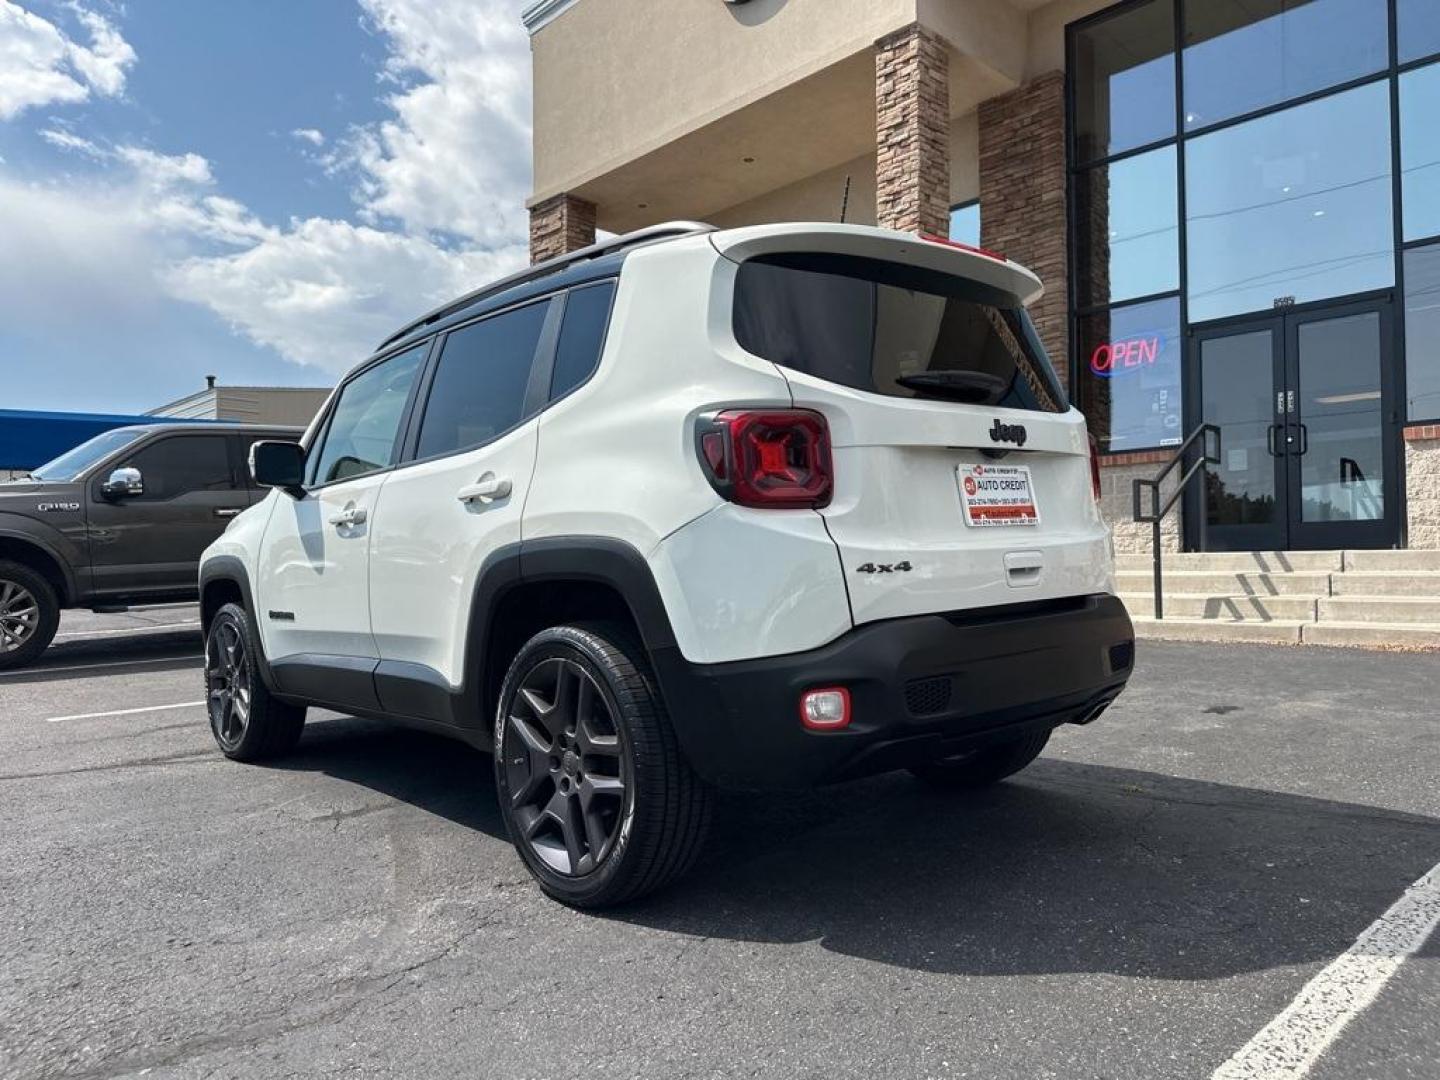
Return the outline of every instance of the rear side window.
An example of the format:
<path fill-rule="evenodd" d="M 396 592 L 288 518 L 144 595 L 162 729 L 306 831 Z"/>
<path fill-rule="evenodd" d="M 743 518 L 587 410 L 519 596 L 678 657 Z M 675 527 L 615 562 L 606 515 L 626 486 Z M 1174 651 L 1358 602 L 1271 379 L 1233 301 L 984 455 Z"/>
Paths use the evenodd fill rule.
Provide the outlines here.
<path fill-rule="evenodd" d="M 856 389 L 891 396 L 953 401 L 1046 412 L 1062 412 L 1069 406 L 1025 310 L 1016 298 L 980 283 L 899 264 L 845 256 L 796 254 L 745 261 L 738 271 L 734 309 L 734 333 L 739 344 L 749 352 L 785 367 Z"/>
<path fill-rule="evenodd" d="M 517 425 L 523 417 L 527 386 L 549 303 L 542 301 L 497 315 L 448 334 L 439 360 L 421 426 L 417 456 L 423 458 L 483 444 Z"/>
<path fill-rule="evenodd" d="M 323 484 L 347 479 L 387 467 L 394 462 L 398 430 L 415 377 L 428 349 L 428 342 L 391 357 L 365 370 L 344 385 L 333 409 L 311 475 L 312 483 Z"/>
<path fill-rule="evenodd" d="M 605 337 L 615 286 L 614 281 L 574 290 L 568 294 L 561 332 L 558 343 L 549 396 L 551 400 L 561 397 L 585 381 L 598 364 Z"/>
<path fill-rule="evenodd" d="M 231 466 L 228 436 L 221 435 L 170 436 L 144 447 L 122 463 L 137 468 L 141 473 L 144 489 L 134 500 L 163 501 L 194 492 L 231 490 L 239 486 Z"/>

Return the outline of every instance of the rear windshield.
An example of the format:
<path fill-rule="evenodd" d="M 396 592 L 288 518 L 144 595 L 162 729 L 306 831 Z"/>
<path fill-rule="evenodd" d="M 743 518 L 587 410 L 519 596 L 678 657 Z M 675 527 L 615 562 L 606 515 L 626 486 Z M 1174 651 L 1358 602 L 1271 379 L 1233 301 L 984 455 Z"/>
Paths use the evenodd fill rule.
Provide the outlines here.
<path fill-rule="evenodd" d="M 734 306 L 734 333 L 745 350 L 782 366 L 850 387 L 890 396 L 952 401 L 1058 413 L 1069 407 L 1028 316 L 1015 297 L 980 283 L 901 264 L 836 255 L 789 254 L 748 260 L 739 267 Z"/>

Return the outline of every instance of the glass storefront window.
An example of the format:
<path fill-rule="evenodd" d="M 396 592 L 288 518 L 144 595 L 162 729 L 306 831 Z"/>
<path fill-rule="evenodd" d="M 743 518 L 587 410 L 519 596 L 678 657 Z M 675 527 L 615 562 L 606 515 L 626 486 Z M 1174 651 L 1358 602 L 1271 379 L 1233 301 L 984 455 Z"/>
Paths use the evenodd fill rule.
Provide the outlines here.
<path fill-rule="evenodd" d="M 1410 422 L 1440 420 L 1440 244 L 1407 250 L 1404 257 L 1405 291 L 1405 342 L 1407 417 Z"/>
<path fill-rule="evenodd" d="M 1172 0 L 1154 0 L 1078 29 L 1072 37 L 1075 86 L 1075 152 L 1078 161 L 1095 160 L 1164 139 L 1175 134 L 1174 21 Z"/>
<path fill-rule="evenodd" d="M 1401 63 L 1440 53 L 1440 4 L 1433 0 L 1397 0 L 1398 55 Z"/>
<path fill-rule="evenodd" d="M 1183 69 L 1186 130 L 1192 130 L 1384 70 L 1389 58 L 1387 0 L 1206 0 L 1185 5 Z"/>
<path fill-rule="evenodd" d="M 1400 77 L 1400 108 L 1403 222 L 1405 238 L 1410 241 L 1440 234 L 1440 63 L 1406 73 Z M 1435 7 L 1440 11 L 1440 0 Z"/>
<path fill-rule="evenodd" d="M 1392 286 L 1394 267 L 1388 83 L 1381 81 L 1190 140 L 1186 152 L 1186 197 L 1189 319 L 1193 322 L 1272 308 L 1280 297 L 1302 302 Z"/>
<path fill-rule="evenodd" d="M 1091 169 L 1076 180 L 1075 223 L 1079 238 L 1075 296 L 1080 307 L 1095 306 L 1178 289 L 1179 281 L 1178 191 L 1175 147 L 1170 146 Z"/>
<path fill-rule="evenodd" d="M 1080 403 L 1102 452 L 1117 452 L 1177 445 L 1183 440 L 1182 417 L 1180 308 L 1178 296 L 1111 309 L 1078 319 Z"/>
<path fill-rule="evenodd" d="M 949 239 L 974 246 L 980 246 L 980 205 L 978 201 L 953 208 L 950 215 Z"/>

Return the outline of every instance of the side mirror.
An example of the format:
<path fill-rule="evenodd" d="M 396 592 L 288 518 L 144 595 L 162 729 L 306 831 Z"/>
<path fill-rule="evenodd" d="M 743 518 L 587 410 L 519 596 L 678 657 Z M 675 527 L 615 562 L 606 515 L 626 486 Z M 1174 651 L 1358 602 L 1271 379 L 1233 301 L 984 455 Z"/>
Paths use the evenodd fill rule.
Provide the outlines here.
<path fill-rule="evenodd" d="M 279 488 L 296 500 L 304 496 L 305 490 L 303 485 L 305 462 L 305 451 L 297 441 L 256 441 L 250 449 L 249 464 L 251 475 L 257 485 Z"/>
<path fill-rule="evenodd" d="M 144 495 L 144 486 L 142 474 L 136 467 L 121 467 L 112 471 L 108 478 L 101 486 L 101 493 L 109 500 Z"/>

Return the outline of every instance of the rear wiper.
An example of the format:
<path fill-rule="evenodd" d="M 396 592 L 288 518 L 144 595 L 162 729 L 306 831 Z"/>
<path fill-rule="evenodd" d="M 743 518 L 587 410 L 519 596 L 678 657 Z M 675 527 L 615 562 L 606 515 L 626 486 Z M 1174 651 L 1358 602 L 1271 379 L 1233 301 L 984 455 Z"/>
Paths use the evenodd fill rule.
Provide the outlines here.
<path fill-rule="evenodd" d="M 1009 388 L 1009 381 L 987 373 L 971 371 L 934 371 L 896 377 L 895 383 L 908 389 L 925 392 L 933 396 L 961 402 L 988 405 L 994 404 L 1001 399 Z"/>

